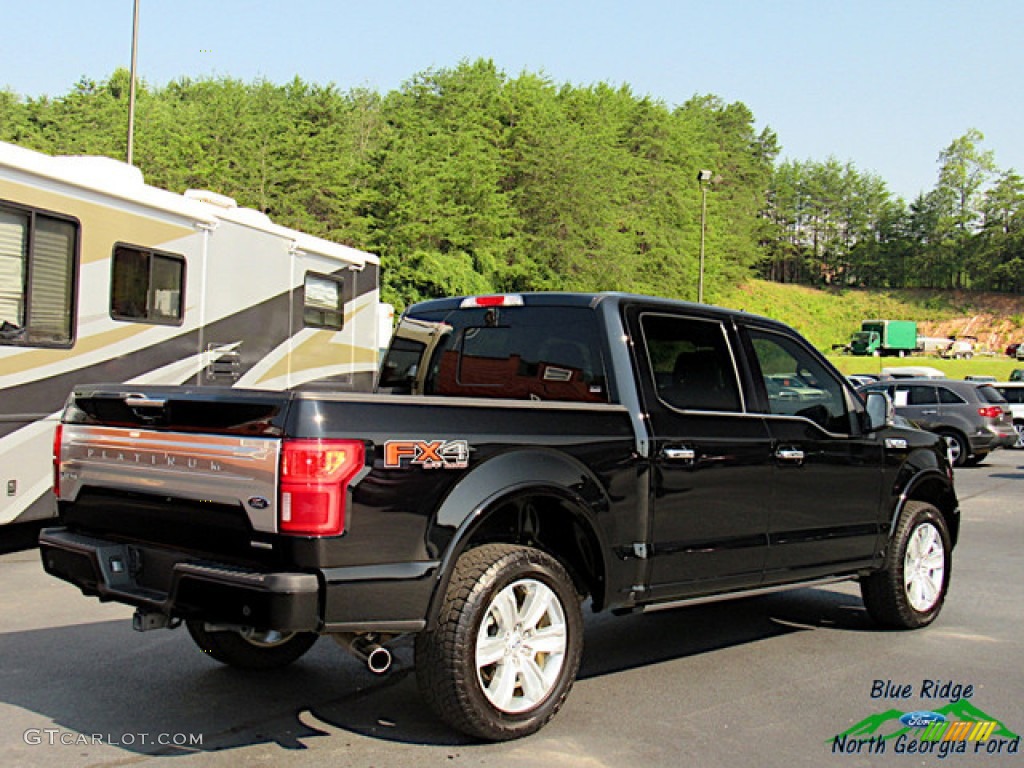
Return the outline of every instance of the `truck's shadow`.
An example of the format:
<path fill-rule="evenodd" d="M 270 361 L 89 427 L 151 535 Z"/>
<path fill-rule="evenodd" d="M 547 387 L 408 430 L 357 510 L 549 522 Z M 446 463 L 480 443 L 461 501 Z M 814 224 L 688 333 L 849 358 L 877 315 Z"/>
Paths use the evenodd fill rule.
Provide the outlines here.
<path fill-rule="evenodd" d="M 286 749 L 302 749 L 319 737 L 352 738 L 353 734 L 397 742 L 439 745 L 465 745 L 469 742 L 440 723 L 423 704 L 416 687 L 410 642 L 397 643 L 395 669 L 386 677 L 375 677 L 329 640 L 321 640 L 307 656 L 286 670 L 251 675 L 223 667 L 200 654 L 183 631 L 134 634 L 125 620 L 0 635 L 0 657 L 5 661 L 0 702 L 39 715 L 39 724 L 25 727 L 54 728 L 85 735 L 99 734 L 130 752 L 169 756 L 200 751 L 228 750 L 252 744 L 275 743 Z M 627 617 L 587 616 L 581 680 L 781 637 L 792 632 L 828 627 L 860 632 L 872 629 L 858 598 L 835 591 L 803 590 L 791 593 Z M 201 734 L 202 745 L 181 746 L 153 744 L 161 733 L 178 742 Z M 124 734 L 148 734 L 147 743 L 128 744 Z"/>

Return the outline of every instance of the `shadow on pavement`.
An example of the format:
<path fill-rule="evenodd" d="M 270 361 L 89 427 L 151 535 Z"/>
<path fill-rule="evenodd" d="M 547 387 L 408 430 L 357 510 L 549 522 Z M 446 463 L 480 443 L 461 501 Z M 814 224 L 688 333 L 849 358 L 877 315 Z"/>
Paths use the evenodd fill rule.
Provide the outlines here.
<path fill-rule="evenodd" d="M 81 734 L 98 734 L 129 752 L 168 756 L 225 750 L 273 742 L 286 749 L 305 749 L 309 740 L 327 736 L 345 739 L 345 732 L 392 742 L 446 746 L 472 743 L 438 722 L 420 698 L 415 681 L 411 643 L 407 638 L 394 644 L 396 662 L 390 675 L 377 678 L 328 639 L 323 639 L 304 657 L 289 668 L 259 674 L 229 669 L 200 654 L 184 631 L 135 634 L 126 621 L 118 621 L 0 634 L 0 658 L 4 658 L 0 702 L 39 716 L 39 728 L 56 727 Z M 688 608 L 619 617 L 587 614 L 581 679 L 618 674 L 628 670 L 820 628 L 866 631 L 872 629 L 858 598 L 832 590 L 808 590 Z M 126 744 L 123 734 L 202 734 L 202 744 L 191 747 Z"/>

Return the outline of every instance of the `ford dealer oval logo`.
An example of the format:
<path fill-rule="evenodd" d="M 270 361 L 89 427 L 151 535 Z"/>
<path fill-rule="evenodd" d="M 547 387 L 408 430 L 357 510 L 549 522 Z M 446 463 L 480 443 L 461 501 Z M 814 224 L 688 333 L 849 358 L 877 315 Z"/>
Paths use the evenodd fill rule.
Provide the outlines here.
<path fill-rule="evenodd" d="M 899 721 L 906 726 L 916 728 L 923 728 L 934 722 L 946 722 L 945 716 L 939 713 L 930 711 L 917 711 L 904 714 Z"/>
<path fill-rule="evenodd" d="M 247 499 L 247 504 L 254 509 L 261 510 L 268 508 L 270 506 L 270 502 L 265 497 L 254 496 Z"/>

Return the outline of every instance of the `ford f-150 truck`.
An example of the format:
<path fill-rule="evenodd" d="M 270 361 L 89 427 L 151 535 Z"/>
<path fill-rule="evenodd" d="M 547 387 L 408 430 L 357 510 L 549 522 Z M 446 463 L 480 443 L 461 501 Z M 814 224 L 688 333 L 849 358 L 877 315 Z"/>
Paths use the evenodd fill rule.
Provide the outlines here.
<path fill-rule="evenodd" d="M 44 569 L 91 595 L 135 606 L 134 626 L 141 631 L 184 624 L 199 647 L 220 662 L 247 668 L 279 667 L 298 659 L 320 636 L 331 635 L 380 673 L 389 666 L 389 641 L 414 633 L 415 667 L 423 698 L 451 726 L 481 739 L 501 740 L 533 733 L 556 714 L 578 673 L 583 636 L 582 610 L 628 612 L 858 578 L 868 613 L 881 624 L 909 629 L 932 623 L 945 602 L 960 514 L 944 442 L 933 434 L 894 425 L 890 402 L 879 393 L 862 400 L 817 351 L 789 327 L 765 318 L 703 305 L 622 294 L 528 294 L 445 299 L 416 304 L 405 312 L 383 362 L 376 393 L 272 392 L 119 385 L 79 387 L 71 394 L 55 440 L 54 473 L 61 525 L 41 532 Z"/>

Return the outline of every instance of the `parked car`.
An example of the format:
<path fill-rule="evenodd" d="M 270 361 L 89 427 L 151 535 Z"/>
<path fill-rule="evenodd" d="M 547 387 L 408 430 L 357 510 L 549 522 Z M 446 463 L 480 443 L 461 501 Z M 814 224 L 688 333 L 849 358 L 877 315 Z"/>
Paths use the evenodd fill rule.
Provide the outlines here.
<path fill-rule="evenodd" d="M 1024 369 L 1014 369 L 1011 373 L 1008 380 L 1010 382 L 1024 381 Z"/>
<path fill-rule="evenodd" d="M 946 378 L 946 374 L 940 370 L 930 366 L 896 366 L 894 367 L 887 367 L 882 369 L 882 379 L 904 379 L 915 378 L 942 379 Z"/>
<path fill-rule="evenodd" d="M 847 379 L 855 388 L 867 385 L 879 381 L 879 376 L 872 374 L 851 374 L 846 376 Z"/>
<path fill-rule="evenodd" d="M 971 374 L 964 377 L 964 381 L 970 381 L 984 383 L 994 383 L 998 381 L 997 377 L 990 375 L 985 375 Z"/>
<path fill-rule="evenodd" d="M 962 335 L 954 337 L 947 349 L 941 353 L 942 357 L 957 359 L 972 359 L 978 339 L 973 336 Z"/>
<path fill-rule="evenodd" d="M 1017 434 L 1017 440 L 1014 447 L 1020 449 L 1024 448 L 1024 382 L 1019 377 L 1017 380 L 1005 383 L 998 383 L 994 386 L 1003 396 L 1009 404 L 1013 418 L 1013 424 Z"/>
<path fill-rule="evenodd" d="M 1010 357 L 1016 357 L 1017 351 L 1021 346 L 1019 342 L 1017 343 L 1012 343 L 1007 346 L 1005 350 L 1005 354 Z"/>
<path fill-rule="evenodd" d="M 949 447 L 951 460 L 956 467 L 981 462 L 992 450 L 1015 445 L 1019 438 L 1014 426 L 1010 407 L 1005 398 L 992 384 L 957 380 L 907 379 L 884 381 L 863 387 L 859 391 L 863 394 L 870 392 L 886 392 L 892 400 L 897 413 L 921 428 L 927 429 L 943 436 Z"/>

